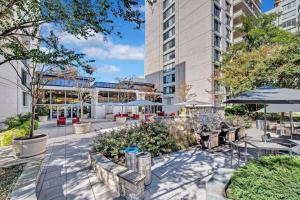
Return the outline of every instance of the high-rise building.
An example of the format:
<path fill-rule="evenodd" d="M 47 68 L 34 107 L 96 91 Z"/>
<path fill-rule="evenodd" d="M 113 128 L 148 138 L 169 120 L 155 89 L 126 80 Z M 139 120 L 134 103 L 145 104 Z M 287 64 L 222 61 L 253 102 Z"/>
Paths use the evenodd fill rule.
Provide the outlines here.
<path fill-rule="evenodd" d="M 245 15 L 251 15 L 258 16 L 260 13 L 260 0 L 238 0 L 234 1 L 230 0 L 158 0 L 152 6 L 146 5 L 145 50 L 145 75 L 147 80 L 153 83 L 164 92 L 163 103 L 168 106 L 164 108 L 167 112 L 177 110 L 177 106 L 172 106 L 180 101 L 179 95 L 182 84 L 191 85 L 191 89 L 188 93 L 195 99 L 208 102 L 217 105 L 222 101 L 221 95 L 224 89 L 213 79 L 215 73 L 215 69 L 219 67 L 221 59 L 221 53 L 227 50 L 233 42 L 234 23 L 238 24 L 239 17 Z M 236 11 L 240 15 L 234 15 Z"/>
<path fill-rule="evenodd" d="M 299 24 L 300 20 L 300 0 L 277 0 L 275 3 L 275 8 L 267 12 L 268 13 L 278 13 L 281 15 L 273 22 L 277 25 L 281 27 L 285 30 L 292 32 L 299 32 L 300 30 Z"/>

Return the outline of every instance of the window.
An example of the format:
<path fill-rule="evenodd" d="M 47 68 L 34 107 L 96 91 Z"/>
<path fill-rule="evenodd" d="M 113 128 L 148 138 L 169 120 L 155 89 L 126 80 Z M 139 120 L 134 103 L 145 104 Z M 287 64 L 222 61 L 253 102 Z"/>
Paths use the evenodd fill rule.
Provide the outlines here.
<path fill-rule="evenodd" d="M 215 4 L 214 9 L 214 16 L 220 19 L 221 13 L 221 9 L 217 6 Z"/>
<path fill-rule="evenodd" d="M 284 28 L 292 26 L 295 26 L 296 24 L 296 18 L 295 18 L 293 19 L 292 19 L 282 23 L 281 26 Z"/>
<path fill-rule="evenodd" d="M 174 13 L 175 9 L 175 5 L 174 3 L 171 7 L 166 10 L 163 14 L 163 19 L 165 19 L 172 15 Z"/>
<path fill-rule="evenodd" d="M 163 45 L 163 50 L 164 52 L 169 50 L 175 46 L 175 39 L 173 39 Z"/>
<path fill-rule="evenodd" d="M 170 72 L 175 70 L 174 63 L 170 63 L 172 64 L 165 65 L 163 68 L 163 72 L 166 73 Z"/>
<path fill-rule="evenodd" d="M 24 93 L 23 91 L 22 96 L 23 102 L 22 100 L 23 103 L 24 108 L 25 107 L 28 106 L 28 95 L 25 91 Z"/>
<path fill-rule="evenodd" d="M 163 62 L 166 62 L 171 60 L 175 58 L 175 51 L 173 51 L 169 53 L 164 55 L 163 58 Z"/>
<path fill-rule="evenodd" d="M 288 10 L 292 8 L 296 7 L 296 1 L 293 1 L 283 6 L 282 9 L 284 11 Z"/>
<path fill-rule="evenodd" d="M 226 28 L 226 37 L 227 39 L 231 39 L 231 33 L 230 29 Z"/>
<path fill-rule="evenodd" d="M 214 21 L 214 31 L 215 31 L 219 33 L 220 33 L 221 23 L 219 21 L 215 20 Z"/>
<path fill-rule="evenodd" d="M 168 105 L 172 105 L 173 104 L 172 101 L 173 103 L 173 98 L 171 97 L 166 97 L 168 98 L 164 98 L 165 104 Z"/>
<path fill-rule="evenodd" d="M 163 83 L 165 84 L 175 82 L 175 74 L 168 74 L 170 75 L 165 75 L 163 78 Z"/>
<path fill-rule="evenodd" d="M 214 50 L 214 60 L 218 62 L 220 62 L 221 58 L 221 52 L 218 50 Z"/>
<path fill-rule="evenodd" d="M 170 38 L 175 35 L 175 29 L 173 26 L 173 28 L 169 30 L 163 34 L 163 41 L 164 41 Z"/>
<path fill-rule="evenodd" d="M 230 26 L 231 24 L 231 17 L 227 15 L 226 16 L 226 25 Z"/>
<path fill-rule="evenodd" d="M 163 9 L 165 9 L 166 8 L 174 2 L 174 0 L 165 0 L 163 3 Z"/>
<path fill-rule="evenodd" d="M 284 14 L 282 14 L 282 18 L 283 20 L 291 17 L 296 16 L 296 10 L 293 10 Z"/>
<path fill-rule="evenodd" d="M 231 4 L 230 3 L 226 1 L 226 3 L 225 7 L 226 5 L 225 10 L 228 12 L 232 11 L 231 10 Z"/>
<path fill-rule="evenodd" d="M 22 85 L 27 86 L 27 73 L 23 68 L 21 71 L 21 81 Z"/>
<path fill-rule="evenodd" d="M 221 43 L 221 37 L 220 37 L 217 35 L 215 35 L 214 38 L 214 46 L 219 47 L 220 49 Z"/>
<path fill-rule="evenodd" d="M 165 94 L 174 94 L 175 92 L 175 85 L 171 86 L 168 86 L 163 88 L 164 95 Z"/>
<path fill-rule="evenodd" d="M 226 42 L 226 51 L 228 51 L 231 45 L 231 43 L 227 41 Z"/>
<path fill-rule="evenodd" d="M 175 16 L 172 16 L 172 17 L 165 22 L 164 21 L 163 28 L 165 30 L 170 27 L 175 23 Z"/>
<path fill-rule="evenodd" d="M 108 102 L 108 91 L 99 91 L 98 96 L 98 102 L 100 103 L 104 102 Z"/>

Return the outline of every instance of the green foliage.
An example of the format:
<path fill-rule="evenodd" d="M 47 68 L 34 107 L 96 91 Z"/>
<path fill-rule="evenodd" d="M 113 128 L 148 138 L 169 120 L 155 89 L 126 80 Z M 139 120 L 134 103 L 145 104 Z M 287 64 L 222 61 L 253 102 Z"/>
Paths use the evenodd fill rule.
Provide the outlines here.
<path fill-rule="evenodd" d="M 255 89 L 255 88 L 267 85 L 277 87 L 300 89 L 300 33 L 290 33 L 281 29 L 273 24 L 271 23 L 276 17 L 276 15 L 264 15 L 256 20 L 252 17 L 244 17 L 242 20 L 242 27 L 237 30 L 243 34 L 244 40 L 241 42 L 232 46 L 229 51 L 223 54 L 222 68 L 218 71 L 223 75 L 217 78 L 221 84 L 231 89 L 232 95 L 237 95 L 242 92 Z"/>
<path fill-rule="evenodd" d="M 24 166 L 24 164 L 17 164 L 19 165 L 15 165 L 7 167 L 1 167 L 0 170 L 0 198 L 1 200 L 8 199 L 8 196 L 14 187 L 16 182 L 17 182 L 18 177 L 20 176 L 23 170 Z"/>
<path fill-rule="evenodd" d="M 225 115 L 245 115 L 246 113 L 246 109 L 247 109 L 245 105 L 239 104 L 234 104 L 236 105 L 226 106 L 224 110 L 225 111 Z"/>
<path fill-rule="evenodd" d="M 23 137 L 30 134 L 31 126 L 31 113 L 24 113 L 26 114 L 17 115 L 19 116 L 7 118 L 6 123 L 8 123 L 9 127 L 8 130 L 4 131 L 0 133 L 0 146 L 6 146 L 11 144 L 13 139 L 13 138 L 22 137 Z M 39 124 L 37 120 L 34 120 L 34 130 L 37 130 L 39 126 Z"/>
<path fill-rule="evenodd" d="M 241 125 L 246 127 L 244 128 L 251 128 L 252 124 L 252 120 L 249 116 L 245 115 L 240 116 L 238 115 L 225 115 L 225 121 L 234 126 L 239 126 Z"/>
<path fill-rule="evenodd" d="M 49 111 L 49 107 L 47 106 L 40 106 L 37 108 L 37 112 L 38 116 L 48 116 Z"/>
<path fill-rule="evenodd" d="M 172 152 L 176 150 L 176 145 L 174 139 L 169 135 L 169 131 L 167 127 L 163 125 L 155 123 L 153 124 L 148 123 L 137 126 L 123 129 L 119 130 L 115 130 L 106 135 L 101 134 L 97 136 L 94 142 L 93 147 L 96 152 L 99 152 L 116 162 L 120 161 L 123 156 L 124 158 L 124 148 L 131 146 L 137 146 L 140 151 L 145 151 L 150 152 L 153 157 Z"/>
<path fill-rule="evenodd" d="M 284 156 L 269 156 L 267 157 L 263 157 L 260 159 L 251 161 L 244 166 L 236 170 L 233 175 L 229 186 L 227 190 L 228 197 L 233 200 L 247 199 L 264 200 L 279 200 L 283 199 L 294 200 L 298 200 L 300 197 L 300 157 Z"/>

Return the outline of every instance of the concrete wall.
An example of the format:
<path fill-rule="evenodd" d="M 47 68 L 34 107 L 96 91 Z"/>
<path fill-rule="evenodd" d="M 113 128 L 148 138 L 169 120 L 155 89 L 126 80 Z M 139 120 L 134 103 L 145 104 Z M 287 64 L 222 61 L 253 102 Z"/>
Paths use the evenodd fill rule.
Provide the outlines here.
<path fill-rule="evenodd" d="M 23 90 L 24 92 L 24 87 L 22 86 L 21 81 L 12 67 L 7 63 L 6 63 L 0 66 L 0 122 L 4 121 L 7 117 L 15 116 L 16 115 L 25 112 L 30 112 L 30 98 L 28 95 L 28 106 L 23 106 L 22 95 Z M 23 65 L 21 62 L 11 62 L 15 65 L 21 75 L 21 69 Z M 3 57 L 0 57 L 0 60 L 3 60 Z"/>

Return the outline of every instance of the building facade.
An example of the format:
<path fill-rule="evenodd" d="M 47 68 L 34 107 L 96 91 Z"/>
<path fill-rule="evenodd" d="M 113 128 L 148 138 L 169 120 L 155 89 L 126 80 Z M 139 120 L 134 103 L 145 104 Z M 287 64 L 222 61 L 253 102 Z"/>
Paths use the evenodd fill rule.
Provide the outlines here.
<path fill-rule="evenodd" d="M 283 28 L 284 30 L 295 33 L 300 31 L 299 23 L 300 21 L 300 0 L 277 0 L 275 4 L 275 8 L 267 12 L 268 13 L 277 13 L 281 15 L 273 22 L 277 25 Z"/>
<path fill-rule="evenodd" d="M 178 93 L 181 85 L 185 84 L 191 86 L 190 94 L 193 94 L 194 98 L 202 101 L 209 102 L 215 105 L 219 105 L 223 99 L 221 97 L 224 90 L 214 79 L 215 71 L 220 65 L 221 57 L 221 53 L 227 50 L 233 42 L 234 36 L 234 11 L 239 12 L 241 15 L 235 15 L 235 23 L 238 23 L 238 17 L 249 14 L 256 15 L 256 10 L 252 12 L 247 9 L 257 8 L 249 5 L 253 1 L 259 10 L 260 0 L 239 0 L 235 1 L 229 0 L 158 0 L 152 6 L 146 5 L 145 48 L 145 77 L 163 91 L 163 102 L 166 106 L 164 108 L 167 112 L 177 110 L 179 107 L 171 105 L 179 102 Z"/>

